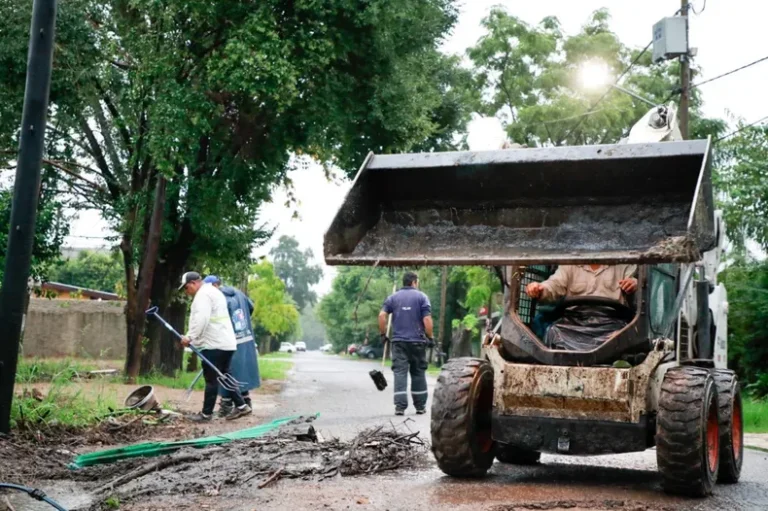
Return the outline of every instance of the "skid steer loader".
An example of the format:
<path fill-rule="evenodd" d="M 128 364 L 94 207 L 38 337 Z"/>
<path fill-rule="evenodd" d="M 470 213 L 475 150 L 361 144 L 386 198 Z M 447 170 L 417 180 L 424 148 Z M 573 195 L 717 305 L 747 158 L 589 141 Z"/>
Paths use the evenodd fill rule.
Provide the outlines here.
<path fill-rule="evenodd" d="M 368 155 L 324 239 L 325 262 L 334 265 L 479 265 L 504 267 L 505 313 L 496 330 L 485 333 L 480 358 L 456 358 L 444 365 L 433 396 L 431 415 L 432 449 L 440 469 L 451 476 L 474 477 L 485 475 L 496 458 L 502 463 L 536 464 L 542 452 L 563 455 L 594 455 L 642 451 L 655 445 L 663 486 L 668 492 L 694 496 L 711 494 L 715 482 L 734 483 L 739 479 L 743 456 L 741 395 L 735 374 L 727 369 L 727 296 L 716 276 L 726 238 L 721 217 L 714 209 L 710 169 L 711 140 L 680 141 L 673 105 L 651 110 L 620 144 L 418 154 Z M 637 265 L 638 288 L 629 304 L 596 297 L 567 298 L 549 313 L 558 316 L 584 306 L 599 306 L 623 320 L 622 326 L 590 350 L 553 349 L 535 332 L 540 325 L 539 303 L 524 292 L 529 282 L 545 280 L 558 265 L 629 264 Z"/>

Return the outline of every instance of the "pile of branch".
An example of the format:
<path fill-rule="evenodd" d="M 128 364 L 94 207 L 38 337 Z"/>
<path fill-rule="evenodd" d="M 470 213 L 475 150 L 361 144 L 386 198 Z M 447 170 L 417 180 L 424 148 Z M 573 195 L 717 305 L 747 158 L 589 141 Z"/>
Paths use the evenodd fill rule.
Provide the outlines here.
<path fill-rule="evenodd" d="M 318 442 L 311 425 L 304 425 L 301 431 L 291 427 L 273 436 L 249 441 L 231 443 L 211 448 L 182 450 L 170 456 L 148 460 L 128 460 L 111 465 L 87 467 L 82 478 L 94 480 L 99 471 L 105 471 L 99 485 L 90 489 L 98 497 L 119 496 L 121 501 L 158 492 L 167 493 L 191 493 L 217 495 L 227 487 L 255 488 L 260 489 L 274 484 L 281 479 L 299 479 L 321 481 L 331 477 L 344 477 L 373 474 L 416 466 L 424 461 L 428 447 L 417 432 L 403 431 L 395 427 L 378 427 L 362 431 L 352 441 L 346 442 L 336 439 Z"/>

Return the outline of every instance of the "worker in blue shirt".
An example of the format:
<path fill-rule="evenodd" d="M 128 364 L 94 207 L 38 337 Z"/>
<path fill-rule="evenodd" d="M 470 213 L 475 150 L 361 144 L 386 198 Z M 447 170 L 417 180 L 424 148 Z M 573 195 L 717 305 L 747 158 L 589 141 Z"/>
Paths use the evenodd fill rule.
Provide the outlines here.
<path fill-rule="evenodd" d="M 433 323 L 431 315 L 431 306 L 428 296 L 418 289 L 418 274 L 408 271 L 403 278 L 403 287 L 386 299 L 378 318 L 379 328 L 383 343 L 388 342 L 386 331 L 388 315 L 392 314 L 392 328 L 391 345 L 392 367 L 395 379 L 394 392 L 395 415 L 403 415 L 408 405 L 407 390 L 408 373 L 411 375 L 411 395 L 417 414 L 425 414 L 428 395 L 426 376 L 428 365 L 426 353 L 427 347 L 433 346 Z"/>

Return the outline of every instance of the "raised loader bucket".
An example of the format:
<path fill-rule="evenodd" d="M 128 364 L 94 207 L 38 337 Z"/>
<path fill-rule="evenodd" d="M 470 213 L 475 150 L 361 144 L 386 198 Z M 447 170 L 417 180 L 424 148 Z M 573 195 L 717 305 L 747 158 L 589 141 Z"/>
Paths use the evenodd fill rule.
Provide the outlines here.
<path fill-rule="evenodd" d="M 544 263 L 620 263 L 693 262 L 715 245 L 714 212 L 710 169 L 710 140 L 469 152 L 368 155 L 349 193 L 325 236 L 324 253 L 327 264 L 438 265 L 490 265 Z"/>

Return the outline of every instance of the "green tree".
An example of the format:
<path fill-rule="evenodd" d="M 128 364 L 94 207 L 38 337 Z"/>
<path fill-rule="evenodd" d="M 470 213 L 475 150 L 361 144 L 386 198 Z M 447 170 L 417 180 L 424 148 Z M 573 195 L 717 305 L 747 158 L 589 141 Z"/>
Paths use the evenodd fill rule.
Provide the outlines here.
<path fill-rule="evenodd" d="M 768 262 L 757 262 L 740 259 L 720 275 L 727 289 L 729 296 L 729 315 L 728 319 L 729 339 L 729 366 L 736 369 L 744 381 L 754 381 L 762 373 L 768 373 L 768 314 Z"/>
<path fill-rule="evenodd" d="M 265 260 L 258 264 L 253 266 L 252 273 L 248 286 L 248 294 L 254 304 L 254 310 L 252 318 L 256 336 L 261 340 L 262 353 L 270 351 L 270 339 L 278 341 L 300 333 L 299 313 L 295 304 L 287 293 L 284 282 L 275 274 L 273 264 Z"/>
<path fill-rule="evenodd" d="M 62 215 L 63 204 L 54 199 L 55 191 L 44 182 L 39 204 L 35 229 L 30 276 L 37 280 L 47 280 L 49 267 L 60 257 L 60 248 L 66 235 L 69 231 L 68 219 Z M 0 283 L 2 279 L 2 273 L 5 267 L 5 256 L 10 228 L 10 220 L 12 207 L 13 189 L 2 189 L 0 193 Z"/>
<path fill-rule="evenodd" d="M 164 372 L 173 373 L 181 359 L 174 340 L 154 322 L 145 329 L 144 307 L 149 299 L 179 327 L 183 326 L 183 309 L 171 298 L 182 272 L 194 264 L 222 265 L 248 259 L 252 246 L 268 237 L 256 221 L 258 208 L 276 183 L 284 182 L 291 154 L 305 154 L 353 173 L 368 151 L 389 152 L 448 145 L 469 115 L 458 94 L 445 94 L 452 82 L 466 76 L 437 47 L 456 19 L 456 10 L 451 0 L 319 0 L 267 0 L 260 2 L 73 0 L 59 6 L 46 161 L 67 181 L 70 193 L 101 212 L 119 234 L 128 304 L 128 374 L 135 377 L 142 348 L 142 371 L 151 371 L 159 362 Z M 0 5 L 0 152 L 16 145 L 23 92 L 31 0 L 8 0 Z M 172 360 L 163 364 L 163 354 L 170 354 Z M 144 335 L 151 341 L 142 347 Z"/>
<path fill-rule="evenodd" d="M 301 310 L 308 306 L 314 306 L 317 301 L 316 293 L 311 288 L 322 279 L 322 271 L 320 267 L 311 263 L 314 257 L 311 248 L 301 251 L 297 240 L 289 236 L 281 236 L 277 246 L 270 251 L 277 276 L 285 283 L 286 289 Z"/>
<path fill-rule="evenodd" d="M 768 126 L 755 126 L 747 128 L 718 145 L 715 184 L 720 191 L 719 198 L 730 238 L 739 250 L 743 250 L 747 240 L 755 240 L 764 250 L 768 249 L 768 220 L 764 214 L 768 205 L 768 168 L 765 163 L 768 159 Z"/>
<path fill-rule="evenodd" d="M 391 268 L 341 267 L 332 284 L 332 291 L 321 298 L 317 311 L 318 317 L 325 327 L 327 336 L 336 351 L 344 350 L 350 344 L 363 342 L 367 335 L 370 342 L 377 345 L 379 341 L 378 328 L 378 315 L 385 299 L 392 293 L 393 289 L 401 286 L 403 274 L 409 270 L 417 271 L 420 288 L 429 298 L 432 306 L 432 315 L 435 320 L 435 334 L 439 337 L 439 318 L 441 313 L 440 300 L 440 269 L 436 267 L 408 268 Z M 366 290 L 365 286 L 370 276 L 370 280 Z M 450 319 L 446 327 L 450 329 Z"/>
<path fill-rule="evenodd" d="M 123 267 L 118 253 L 114 251 L 108 254 L 89 250 L 82 250 L 75 258 L 69 259 L 58 265 L 53 266 L 49 275 L 51 281 L 92 289 L 110 292 L 116 292 L 124 279 Z"/>
<path fill-rule="evenodd" d="M 556 17 L 546 17 L 537 26 L 530 25 L 500 8 L 494 8 L 482 24 L 487 33 L 467 52 L 475 71 L 475 86 L 484 91 L 484 99 L 478 108 L 482 114 L 499 116 L 511 141 L 531 146 L 595 144 L 617 142 L 647 110 L 648 106 L 620 92 L 611 89 L 595 109 L 590 109 L 606 90 L 584 91 L 579 85 L 579 73 L 585 62 L 597 61 L 605 65 L 616 78 L 636 59 L 638 60 L 624 79 L 623 85 L 659 103 L 672 98 L 678 86 L 679 66 L 676 62 L 652 66 L 650 53 L 643 54 L 624 45 L 608 26 L 609 15 L 606 9 L 596 10 L 578 34 L 568 36 L 563 33 Z M 692 135 L 696 137 L 719 133 L 725 126 L 721 121 L 702 119 L 699 110 L 701 100 L 698 89 L 693 89 L 691 105 Z"/>

